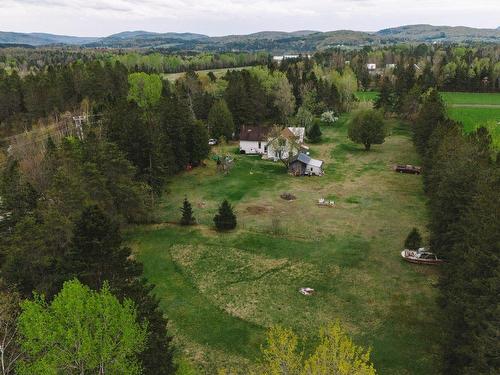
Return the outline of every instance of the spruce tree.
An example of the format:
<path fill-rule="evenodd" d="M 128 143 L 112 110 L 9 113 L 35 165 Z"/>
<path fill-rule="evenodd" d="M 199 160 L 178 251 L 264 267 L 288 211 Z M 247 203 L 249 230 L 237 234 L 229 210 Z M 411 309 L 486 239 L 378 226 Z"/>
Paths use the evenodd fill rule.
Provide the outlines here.
<path fill-rule="evenodd" d="M 235 228 L 237 224 L 237 220 L 232 207 L 227 200 L 224 200 L 220 206 L 217 213 L 214 218 L 214 222 L 217 230 L 219 231 L 230 230 Z"/>
<path fill-rule="evenodd" d="M 309 131 L 308 130 L 307 136 L 310 142 L 315 143 L 317 143 L 321 141 L 321 139 L 322 133 L 319 125 L 318 122 L 314 122 L 314 123 Z"/>
<path fill-rule="evenodd" d="M 180 224 L 185 226 L 194 224 L 195 222 L 195 218 L 193 217 L 193 213 L 191 204 L 187 199 L 187 197 L 185 197 L 183 203 L 183 205 L 181 209 L 182 215 L 181 219 Z"/>
<path fill-rule="evenodd" d="M 421 247 L 422 239 L 422 238 L 417 228 L 413 228 L 408 235 L 406 239 L 404 244 L 406 249 L 415 250 L 416 250 Z"/>
<path fill-rule="evenodd" d="M 376 109 L 380 109 L 386 112 L 391 112 L 394 106 L 393 99 L 393 91 L 391 83 L 388 77 L 385 77 L 382 83 L 381 90 L 378 96 L 375 101 L 374 106 Z"/>
<path fill-rule="evenodd" d="M 443 101 L 438 91 L 434 89 L 431 89 L 426 96 L 417 117 L 414 127 L 414 142 L 418 151 L 421 155 L 425 155 L 427 149 L 427 145 L 432 133 L 436 128 L 438 124 L 446 119 L 446 109 Z"/>
<path fill-rule="evenodd" d="M 210 130 L 210 133 L 213 138 L 218 139 L 223 135 L 227 140 L 231 139 L 235 129 L 233 117 L 225 101 L 222 99 L 213 104 L 208 115 L 208 126 Z"/>

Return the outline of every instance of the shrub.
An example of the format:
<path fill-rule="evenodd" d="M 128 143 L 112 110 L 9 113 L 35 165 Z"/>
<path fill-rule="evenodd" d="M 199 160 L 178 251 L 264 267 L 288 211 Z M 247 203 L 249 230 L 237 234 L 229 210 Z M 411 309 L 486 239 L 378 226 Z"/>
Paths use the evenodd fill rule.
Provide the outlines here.
<path fill-rule="evenodd" d="M 422 238 L 417 228 L 413 228 L 408 235 L 405 241 L 405 248 L 408 249 L 412 250 L 416 250 L 421 247 L 422 239 Z"/>

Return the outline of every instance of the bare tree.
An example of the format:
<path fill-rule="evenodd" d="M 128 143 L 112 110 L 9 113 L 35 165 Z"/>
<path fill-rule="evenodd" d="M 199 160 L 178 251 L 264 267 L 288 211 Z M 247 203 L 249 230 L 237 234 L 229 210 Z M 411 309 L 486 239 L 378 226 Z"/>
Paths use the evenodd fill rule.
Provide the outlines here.
<path fill-rule="evenodd" d="M 269 138 L 268 147 L 272 148 L 277 158 L 288 168 L 290 163 L 292 159 L 300 150 L 300 144 L 296 136 L 288 136 L 284 135 L 283 129 L 279 125 L 275 125 L 269 133 Z"/>
<path fill-rule="evenodd" d="M 0 371 L 0 375 L 14 374 L 15 367 L 17 360 L 21 357 L 22 353 L 16 341 L 17 335 L 17 329 L 16 325 L 20 310 L 19 304 L 20 300 L 18 295 L 16 292 L 8 290 L 0 290 Z"/>

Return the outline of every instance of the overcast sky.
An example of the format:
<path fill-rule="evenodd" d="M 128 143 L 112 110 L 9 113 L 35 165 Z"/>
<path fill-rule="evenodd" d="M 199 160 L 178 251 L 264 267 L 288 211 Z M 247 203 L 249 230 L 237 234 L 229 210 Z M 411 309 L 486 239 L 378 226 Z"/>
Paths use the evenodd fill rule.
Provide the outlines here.
<path fill-rule="evenodd" d="M 194 32 L 212 35 L 243 34 L 265 30 L 278 30 L 289 31 L 309 29 L 322 31 L 344 29 L 371 31 L 407 24 L 424 23 L 438 25 L 460 25 L 487 28 L 500 27 L 500 0 L 255 0 L 61 0 L 0 0 L 0 31 L 41 32 L 83 36 L 102 36 L 126 30 L 142 30 L 162 32 Z"/>

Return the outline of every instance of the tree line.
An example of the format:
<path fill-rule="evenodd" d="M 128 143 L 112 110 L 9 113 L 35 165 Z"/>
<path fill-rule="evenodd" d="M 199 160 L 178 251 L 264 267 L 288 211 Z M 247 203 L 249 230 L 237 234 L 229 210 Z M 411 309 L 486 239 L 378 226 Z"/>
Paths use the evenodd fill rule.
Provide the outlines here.
<path fill-rule="evenodd" d="M 417 45 L 405 44 L 380 47 L 365 47 L 359 50 L 347 50 L 337 48 L 316 53 L 313 58 L 321 66 L 339 69 L 348 64 L 356 74 L 360 87 L 366 90 L 373 89 L 380 89 L 386 76 L 394 83 L 397 75 L 396 69 L 401 66 L 407 66 L 410 61 L 415 68 L 417 77 L 442 91 L 495 92 L 500 91 L 500 63 L 499 59 L 500 47 L 496 44 L 475 44 L 467 45 L 441 44 L 421 44 Z M 376 64 L 376 70 L 369 71 L 367 64 Z"/>
<path fill-rule="evenodd" d="M 490 374 L 500 371 L 498 353 L 500 349 L 498 313 L 498 297 L 500 290 L 500 236 L 500 195 L 500 156 L 491 146 L 491 138 L 486 129 L 480 127 L 474 134 L 464 135 L 461 124 L 447 118 L 445 105 L 435 86 L 428 85 L 415 77 L 411 65 L 406 65 L 398 74 L 395 86 L 387 81 L 376 102 L 376 106 L 387 112 L 396 111 L 412 124 L 414 143 L 422 159 L 424 188 L 428 198 L 429 216 L 430 248 L 447 262 L 441 269 L 439 284 L 439 303 L 442 315 L 435 318 L 441 322 L 444 334 L 442 346 L 442 372 L 449 374 Z"/>

